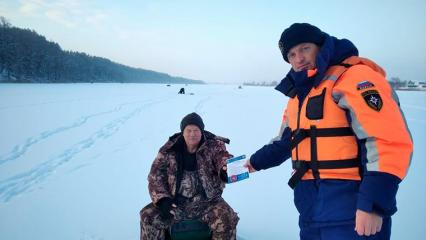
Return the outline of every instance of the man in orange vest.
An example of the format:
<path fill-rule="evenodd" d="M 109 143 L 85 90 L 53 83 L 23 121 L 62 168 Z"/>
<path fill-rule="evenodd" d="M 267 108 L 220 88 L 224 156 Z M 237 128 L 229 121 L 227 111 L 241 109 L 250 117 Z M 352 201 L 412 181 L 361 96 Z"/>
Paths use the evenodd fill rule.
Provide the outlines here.
<path fill-rule="evenodd" d="M 283 32 L 279 41 L 279 47 L 285 61 L 291 64 L 292 68 L 276 89 L 290 98 L 284 113 L 279 136 L 253 154 L 246 164 L 251 172 L 278 166 L 288 158 L 292 158 L 293 174 L 288 184 L 294 189 L 294 201 L 299 213 L 300 238 L 312 240 L 321 239 L 333 240 L 350 239 L 390 239 L 391 231 L 391 217 L 396 211 L 396 195 L 399 183 L 406 176 L 412 156 L 413 144 L 411 136 L 399 104 L 398 97 L 386 80 L 384 70 L 369 59 L 358 57 L 358 50 L 348 39 L 338 39 L 307 23 L 295 23 Z"/>

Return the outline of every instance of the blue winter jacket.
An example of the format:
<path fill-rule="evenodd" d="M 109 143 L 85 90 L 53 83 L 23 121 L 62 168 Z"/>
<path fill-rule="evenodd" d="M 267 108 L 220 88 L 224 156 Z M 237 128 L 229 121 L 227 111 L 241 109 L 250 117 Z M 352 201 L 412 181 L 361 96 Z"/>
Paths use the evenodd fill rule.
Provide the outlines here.
<path fill-rule="evenodd" d="M 362 181 L 321 179 L 313 180 L 304 180 L 299 183 L 294 190 L 294 202 L 300 214 L 299 223 L 301 227 L 306 224 L 313 226 L 325 226 L 345 224 L 354 224 L 356 208 L 368 212 L 375 212 L 385 217 L 389 217 L 397 211 L 396 204 L 396 194 L 400 180 L 399 178 L 393 175 L 381 172 L 369 172 L 364 167 L 363 172 Z M 307 78 L 307 71 L 297 72 L 291 70 L 286 77 L 276 88 L 279 91 L 284 93 L 289 87 L 287 78 L 294 79 L 293 84 L 296 91 L 300 104 L 312 88 L 318 86 L 329 66 L 338 64 L 348 57 L 358 55 L 358 51 L 354 45 L 348 40 L 344 39 L 340 40 L 328 35 L 316 58 L 317 74 L 311 78 Z M 250 162 L 256 170 L 268 169 L 279 165 L 291 157 L 291 130 L 286 128 L 278 139 L 256 151 L 250 158 Z M 363 164 L 367 162 L 366 150 L 360 148 L 360 157 Z M 347 120 L 351 122 L 349 115 Z"/>

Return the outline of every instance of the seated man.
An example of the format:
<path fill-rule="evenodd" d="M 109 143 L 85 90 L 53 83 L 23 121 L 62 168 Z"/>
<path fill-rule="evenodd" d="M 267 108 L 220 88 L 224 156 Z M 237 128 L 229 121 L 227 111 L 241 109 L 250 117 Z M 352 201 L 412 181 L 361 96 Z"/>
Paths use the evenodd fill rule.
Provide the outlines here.
<path fill-rule="evenodd" d="M 141 240 L 165 240 L 166 233 L 174 223 L 187 219 L 198 219 L 210 226 L 213 240 L 223 240 L 236 239 L 236 226 L 239 219 L 237 215 L 221 196 L 225 186 L 226 176 L 226 160 L 232 156 L 227 151 L 225 145 L 229 140 L 215 135 L 204 130 L 204 124 L 200 116 L 194 112 L 183 118 L 180 124 L 181 132 L 173 135 L 160 150 L 152 165 L 148 178 L 148 187 L 152 202 L 142 209 L 140 213 L 141 219 Z"/>

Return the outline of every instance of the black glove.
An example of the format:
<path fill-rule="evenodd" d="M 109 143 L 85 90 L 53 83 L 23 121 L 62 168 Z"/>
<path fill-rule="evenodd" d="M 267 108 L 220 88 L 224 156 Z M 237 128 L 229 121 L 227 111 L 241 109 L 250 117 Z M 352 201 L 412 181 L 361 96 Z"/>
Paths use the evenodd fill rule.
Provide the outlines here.
<path fill-rule="evenodd" d="M 161 199 L 157 202 L 157 207 L 158 207 L 161 213 L 161 217 L 164 219 L 169 219 L 173 218 L 173 216 L 170 212 L 171 209 L 172 211 L 172 204 L 174 203 L 172 199 L 167 197 L 165 197 Z"/>
<path fill-rule="evenodd" d="M 228 183 L 228 175 L 226 170 L 222 168 L 221 168 L 219 172 L 219 176 L 220 178 L 223 182 Z"/>

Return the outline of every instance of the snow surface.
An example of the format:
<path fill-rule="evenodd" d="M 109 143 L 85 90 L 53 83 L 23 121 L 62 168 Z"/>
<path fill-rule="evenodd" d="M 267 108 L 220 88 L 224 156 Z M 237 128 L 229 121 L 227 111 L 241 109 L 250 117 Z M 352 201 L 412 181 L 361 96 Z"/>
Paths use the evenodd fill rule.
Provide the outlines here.
<path fill-rule="evenodd" d="M 185 85 L 187 95 L 177 95 L 178 90 L 184 85 L 117 84 L 2 84 L 0 88 L 0 240 L 30 239 L 57 240 L 123 240 L 139 238 L 139 210 L 150 201 L 147 188 L 147 175 L 158 150 L 170 135 L 178 131 L 181 118 L 188 113 L 195 111 L 203 117 L 207 129 L 217 134 L 232 139 L 228 149 L 234 155 L 245 154 L 250 155 L 277 134 L 283 109 L 288 99 L 270 87 L 246 87 L 242 89 L 229 85 Z M 293 204 L 293 194 L 287 183 L 291 171 L 289 161 L 281 166 L 252 174 L 248 180 L 227 185 L 223 196 L 239 214 L 238 239 L 298 239 L 297 212 Z M 424 157 L 426 153 L 426 92 L 398 92 L 415 144 L 415 149 L 410 171 L 405 181 L 401 183 L 398 198 L 399 210 L 393 218 L 393 239 L 423 239 L 426 234 L 426 186 L 426 165 Z"/>

